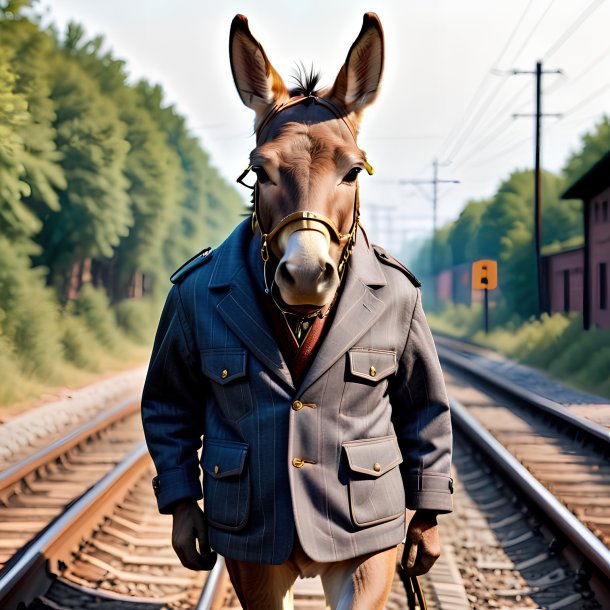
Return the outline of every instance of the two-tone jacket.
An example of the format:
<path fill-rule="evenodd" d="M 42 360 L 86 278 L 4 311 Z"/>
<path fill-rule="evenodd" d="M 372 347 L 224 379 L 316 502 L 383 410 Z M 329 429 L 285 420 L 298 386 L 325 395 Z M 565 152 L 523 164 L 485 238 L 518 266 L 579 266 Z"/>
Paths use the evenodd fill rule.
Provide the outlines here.
<path fill-rule="evenodd" d="M 388 548 L 401 542 L 405 533 L 405 508 L 450 512 L 452 487 L 450 472 L 452 438 L 448 401 L 435 347 L 423 312 L 417 279 L 379 248 L 371 248 L 360 235 L 349 262 L 340 299 L 314 359 L 299 386 L 294 383 L 258 299 L 263 284 L 258 242 L 246 220 L 215 250 L 194 260 L 176 275 L 160 321 L 143 394 L 142 411 L 146 439 L 158 473 L 153 482 L 160 512 L 168 513 L 177 500 L 203 497 L 211 546 L 223 556 L 252 562 L 280 564 L 290 556 L 296 535 L 308 556 L 317 561 L 336 561 Z M 250 273 L 249 268 L 261 268 L 261 276 Z"/>

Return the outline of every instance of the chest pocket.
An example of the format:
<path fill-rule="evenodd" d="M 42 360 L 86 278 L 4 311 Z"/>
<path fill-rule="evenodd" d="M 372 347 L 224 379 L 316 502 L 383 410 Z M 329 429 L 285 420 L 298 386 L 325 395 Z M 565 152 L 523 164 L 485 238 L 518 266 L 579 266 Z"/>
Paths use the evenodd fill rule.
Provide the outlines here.
<path fill-rule="evenodd" d="M 355 377 L 369 382 L 375 385 L 397 371 L 397 357 L 395 351 L 356 347 L 349 350 L 348 354 L 349 370 L 350 374 Z"/>
<path fill-rule="evenodd" d="M 250 414 L 253 408 L 253 401 L 247 377 L 247 351 L 243 348 L 234 348 L 206 349 L 200 351 L 202 373 L 211 381 L 211 386 L 216 402 L 220 408 L 224 417 L 232 421 L 237 421 Z"/>
<path fill-rule="evenodd" d="M 397 371 L 397 357 L 395 351 L 364 347 L 354 347 L 347 352 L 345 379 L 346 383 L 340 406 L 341 412 L 348 416 L 361 417 L 369 415 L 377 408 L 387 409 L 388 399 L 386 393 L 388 384 L 387 380 Z"/>

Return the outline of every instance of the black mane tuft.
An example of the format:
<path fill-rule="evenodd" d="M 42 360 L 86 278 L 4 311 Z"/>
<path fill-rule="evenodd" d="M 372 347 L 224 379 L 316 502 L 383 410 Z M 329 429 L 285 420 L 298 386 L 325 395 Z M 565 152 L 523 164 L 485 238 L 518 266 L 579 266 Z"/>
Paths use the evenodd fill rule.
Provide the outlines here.
<path fill-rule="evenodd" d="M 301 63 L 296 65 L 296 71 L 291 76 L 296 86 L 290 90 L 291 97 L 300 96 L 306 97 L 316 95 L 318 86 L 321 78 L 321 74 L 315 71 L 312 64 L 309 70 Z"/>

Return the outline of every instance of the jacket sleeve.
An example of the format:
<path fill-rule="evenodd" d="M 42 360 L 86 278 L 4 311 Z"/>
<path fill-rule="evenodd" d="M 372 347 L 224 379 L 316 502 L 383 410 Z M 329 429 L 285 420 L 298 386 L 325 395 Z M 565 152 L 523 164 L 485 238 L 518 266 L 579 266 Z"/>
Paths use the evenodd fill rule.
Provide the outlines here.
<path fill-rule="evenodd" d="M 169 294 L 159 323 L 142 397 L 142 419 L 146 441 L 158 474 L 152 481 L 160 513 L 171 513 L 172 506 L 176 501 L 186 499 L 201 499 L 202 492 L 199 476 L 199 462 L 197 452 L 200 446 L 203 432 L 204 382 L 199 371 L 196 344 L 187 323 L 179 293 L 179 286 L 174 286 Z"/>
<path fill-rule="evenodd" d="M 398 365 L 398 370 L 390 396 L 393 412 L 392 416 L 403 459 L 400 467 L 405 489 L 407 509 L 428 510 L 442 513 L 451 511 L 453 486 L 450 470 L 451 466 L 452 434 L 449 405 L 441 369 L 433 339 L 422 308 L 420 291 L 418 292 L 405 348 Z"/>

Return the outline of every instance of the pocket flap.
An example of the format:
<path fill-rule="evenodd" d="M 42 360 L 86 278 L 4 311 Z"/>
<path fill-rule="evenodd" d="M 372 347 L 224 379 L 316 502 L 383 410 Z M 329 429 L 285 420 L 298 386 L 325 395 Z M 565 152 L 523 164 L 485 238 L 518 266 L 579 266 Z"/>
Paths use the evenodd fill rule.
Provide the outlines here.
<path fill-rule="evenodd" d="M 350 371 L 353 375 L 373 382 L 377 382 L 395 372 L 397 367 L 397 361 L 396 352 L 387 350 L 381 350 L 370 348 L 353 348 L 349 350 Z"/>
<path fill-rule="evenodd" d="M 226 348 L 224 349 L 205 349 L 200 351 L 201 363 L 202 370 L 204 374 L 216 382 L 223 385 L 246 375 L 247 351 L 243 348 Z"/>
<path fill-rule="evenodd" d="M 240 442 L 208 439 L 204 441 L 204 446 L 202 460 L 202 467 L 206 474 L 210 475 L 213 479 L 220 479 L 241 474 L 243 470 L 248 449 L 248 445 Z"/>
<path fill-rule="evenodd" d="M 342 444 L 346 453 L 350 469 L 353 471 L 375 477 L 381 476 L 402 462 L 402 458 L 397 440 L 395 436 L 377 437 L 376 438 L 347 441 Z"/>

